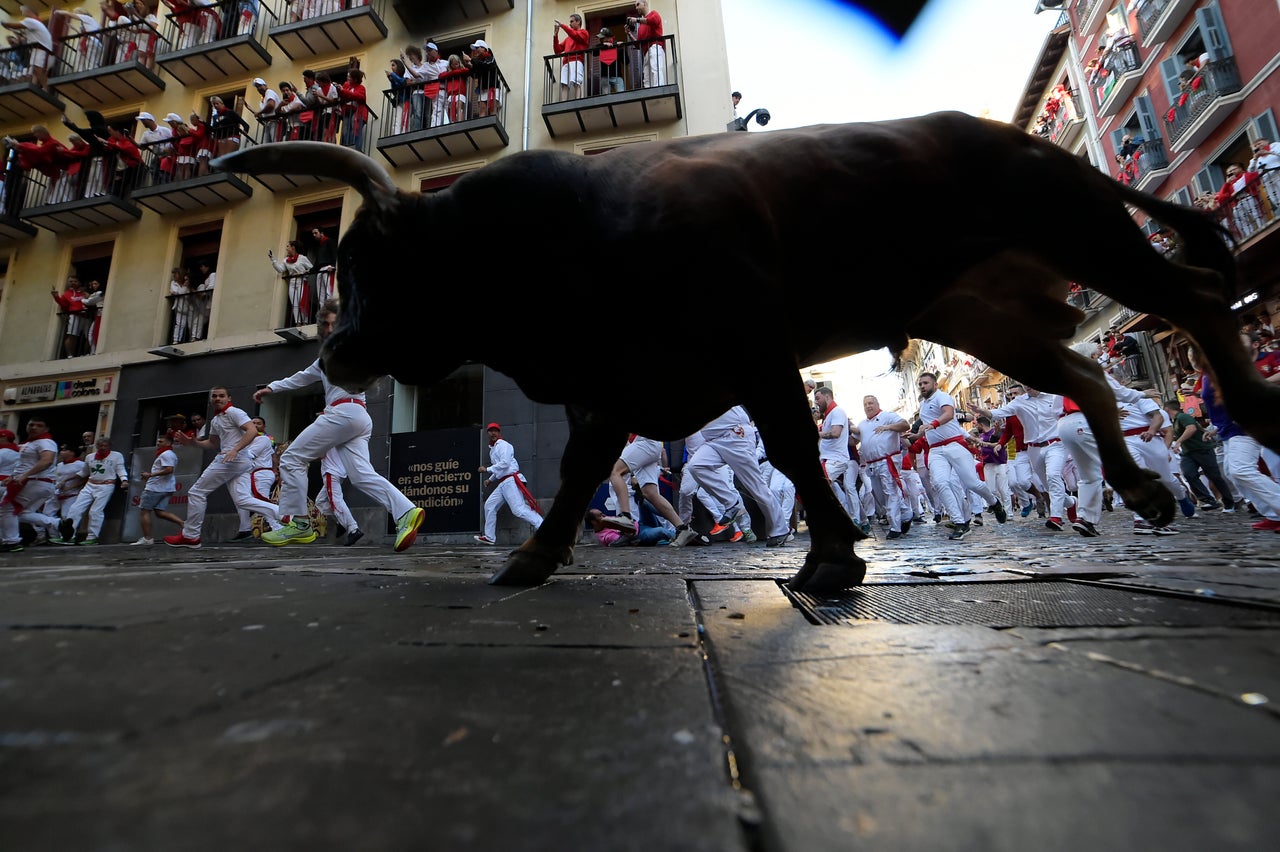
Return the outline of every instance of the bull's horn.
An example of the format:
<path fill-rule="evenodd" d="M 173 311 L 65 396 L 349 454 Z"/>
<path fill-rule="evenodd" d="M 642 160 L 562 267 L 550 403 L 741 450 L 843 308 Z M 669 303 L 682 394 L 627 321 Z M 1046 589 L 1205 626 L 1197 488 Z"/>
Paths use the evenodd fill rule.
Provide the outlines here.
<path fill-rule="evenodd" d="M 375 204 L 388 194 L 393 195 L 398 191 L 387 172 L 371 158 L 356 150 L 330 143 L 310 141 L 292 141 L 263 144 L 247 148 L 213 159 L 209 168 L 222 171 L 254 174 L 305 175 L 335 179 L 347 183 L 359 191 L 367 203 Z"/>

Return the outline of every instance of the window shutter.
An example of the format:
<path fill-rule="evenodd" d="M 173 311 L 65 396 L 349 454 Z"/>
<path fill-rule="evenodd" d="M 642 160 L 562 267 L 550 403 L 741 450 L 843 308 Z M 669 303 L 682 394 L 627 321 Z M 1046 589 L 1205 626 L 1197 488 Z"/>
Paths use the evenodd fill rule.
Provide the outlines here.
<path fill-rule="evenodd" d="M 1213 0 L 1204 7 L 1196 10 L 1196 15 L 1202 38 L 1210 61 L 1216 61 L 1233 56 L 1233 52 L 1221 14 L 1218 0 Z"/>
<path fill-rule="evenodd" d="M 1184 65 L 1179 56 L 1175 54 L 1160 62 L 1160 69 L 1169 103 L 1175 104 L 1181 92 L 1179 81 L 1179 75 Z"/>
<path fill-rule="evenodd" d="M 1144 141 L 1152 143 L 1163 140 L 1155 113 L 1148 95 L 1142 95 L 1134 99 L 1135 107 L 1142 136 Z"/>
<path fill-rule="evenodd" d="M 1272 109 L 1268 109 L 1251 120 L 1254 130 L 1253 139 L 1264 138 L 1274 143 L 1280 140 L 1274 114 Z"/>

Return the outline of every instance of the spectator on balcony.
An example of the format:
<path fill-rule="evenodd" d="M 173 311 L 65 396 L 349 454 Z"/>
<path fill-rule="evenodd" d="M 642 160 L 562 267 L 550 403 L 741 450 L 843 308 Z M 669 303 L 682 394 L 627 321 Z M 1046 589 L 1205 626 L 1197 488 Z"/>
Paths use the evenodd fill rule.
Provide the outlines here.
<path fill-rule="evenodd" d="M 274 90 L 269 88 L 264 78 L 258 77 L 253 80 L 253 88 L 259 93 L 260 99 L 258 110 L 245 104 L 262 126 L 261 138 L 263 143 L 279 141 L 283 138 L 282 130 L 277 112 L 278 107 L 281 101 L 280 95 Z"/>
<path fill-rule="evenodd" d="M 1272 217 L 1274 217 L 1276 208 L 1280 203 L 1280 143 L 1272 142 L 1268 137 L 1260 137 L 1252 143 L 1253 156 L 1247 166 L 1247 171 L 1258 173 L 1270 207 Z"/>
<path fill-rule="evenodd" d="M 391 135 L 406 133 L 411 129 L 411 118 L 412 114 L 410 89 L 413 79 L 402 59 L 393 59 L 389 60 L 390 68 L 384 71 L 390 87 L 390 99 L 392 111 L 389 126 Z"/>
<path fill-rule="evenodd" d="M 346 80 L 339 89 L 342 112 L 342 123 L 341 144 L 345 147 L 361 150 L 363 146 L 364 132 L 368 119 L 367 95 L 364 83 L 364 72 L 358 68 L 349 68 Z"/>
<path fill-rule="evenodd" d="M 36 199 L 35 204 L 42 204 L 48 195 L 54 192 L 61 172 L 57 151 L 65 147 L 61 142 L 53 138 L 44 125 L 33 125 L 31 129 L 33 140 L 29 142 L 21 142 L 9 136 L 4 137 L 3 141 L 6 148 L 16 151 L 16 159 L 10 162 L 6 183 L 6 200 L 13 215 L 17 215 L 25 204 L 27 173 L 33 170 L 38 171 L 47 178 L 47 194 Z M 12 168 L 15 161 L 17 169 Z"/>
<path fill-rule="evenodd" d="M 213 295 L 217 282 L 217 275 L 208 260 L 201 260 L 197 266 L 200 280 L 196 285 L 190 297 L 191 303 L 191 340 L 206 340 Z"/>
<path fill-rule="evenodd" d="M 69 146 L 59 149 L 55 155 L 56 162 L 63 168 L 56 185 L 47 196 L 47 204 L 63 204 L 83 197 L 83 177 L 88 171 L 85 167 L 93 154 L 93 150 L 81 136 L 73 133 L 68 138 Z"/>
<path fill-rule="evenodd" d="M 561 102 L 570 99 L 570 87 L 574 89 L 573 98 L 582 97 L 585 74 L 585 53 L 590 47 L 591 37 L 589 31 L 584 28 L 581 14 L 574 13 L 569 16 L 569 25 L 564 25 L 558 20 L 554 21 L 553 40 L 553 49 L 555 54 L 561 57 L 560 78 Z M 559 38 L 561 32 L 565 33 L 563 41 Z"/>
<path fill-rule="evenodd" d="M 459 54 L 451 54 L 448 60 L 448 69 L 439 76 L 444 90 L 443 94 L 446 100 L 446 113 L 444 123 L 454 123 L 468 118 L 467 78 L 470 74 L 470 68 Z"/>
<path fill-rule="evenodd" d="M 55 10 L 51 16 L 50 23 L 59 18 L 67 18 L 64 28 L 66 35 L 62 38 L 70 40 L 64 44 L 63 57 L 71 72 L 95 69 L 102 66 L 103 54 L 103 42 L 100 34 L 101 26 L 96 18 L 81 11 L 71 12 L 63 10 Z"/>
<path fill-rule="evenodd" d="M 216 38 L 218 30 L 218 21 L 216 10 L 207 9 L 215 0 L 163 0 L 164 4 L 170 9 L 178 29 L 177 50 L 182 50 L 198 45 L 204 44 Z"/>
<path fill-rule="evenodd" d="M 599 93 L 606 94 L 622 92 L 625 88 L 625 81 L 619 74 L 619 56 L 616 42 L 609 28 L 603 26 L 597 36 L 597 44 L 599 67 L 599 78 L 600 82 Z M 740 93 L 734 91 L 735 116 L 737 104 L 741 97 Z"/>
<path fill-rule="evenodd" d="M 1226 178 L 1216 197 L 1219 207 L 1227 211 L 1227 225 L 1238 240 L 1246 239 L 1261 227 L 1264 219 L 1260 189 L 1261 185 L 1260 175 L 1256 172 L 1246 171 L 1241 163 L 1231 163 L 1225 168 Z"/>
<path fill-rule="evenodd" d="M 496 59 L 489 45 L 483 40 L 478 40 L 470 46 L 470 56 L 467 64 L 475 81 L 476 100 L 474 114 L 477 117 L 496 115 L 502 100 L 501 84 L 498 73 Z"/>
<path fill-rule="evenodd" d="M 105 145 L 112 152 L 115 165 L 111 189 L 111 193 L 123 199 L 136 187 L 142 164 L 142 153 L 132 137 L 112 126 L 109 130 L 110 135 Z"/>
<path fill-rule="evenodd" d="M 420 69 L 425 72 L 423 90 L 428 126 L 437 126 L 445 123 L 446 97 L 444 89 L 439 79 L 449 68 L 448 60 L 442 57 L 437 46 L 430 41 L 424 45 L 425 58 Z"/>
<path fill-rule="evenodd" d="M 665 46 L 662 18 L 659 13 L 650 9 L 647 0 L 635 0 L 635 15 L 626 19 L 629 37 L 638 42 L 643 56 L 642 75 L 642 83 L 644 87 L 662 86 L 666 84 L 666 69 Z"/>
<path fill-rule="evenodd" d="M 226 28 L 228 32 L 237 35 L 248 35 L 254 31 L 259 13 L 259 0 L 239 0 L 237 10 L 235 26 Z M 228 4 L 228 9 L 233 8 Z"/>
<path fill-rule="evenodd" d="M 167 125 L 159 125 L 152 114 L 144 111 L 137 114 L 137 119 L 144 128 L 138 139 L 138 144 L 149 152 L 150 162 L 149 168 L 153 184 L 160 183 L 169 176 L 160 169 L 163 158 L 173 156 L 172 131 Z"/>
<path fill-rule="evenodd" d="M 281 101 L 276 111 L 279 118 L 283 125 L 282 138 L 289 141 L 296 140 L 303 138 L 303 132 L 299 116 L 304 111 L 305 106 L 298 94 L 296 87 L 290 81 L 282 81 L 278 84 L 281 95 Z"/>
<path fill-rule="evenodd" d="M 1258 326 L 1259 333 L 1267 333 L 1273 338 L 1277 337 L 1275 327 L 1273 326 L 1271 316 L 1268 309 L 1264 307 L 1259 309 L 1256 313 L 1256 319 Z"/>
<path fill-rule="evenodd" d="M 209 174 L 209 162 L 212 157 L 215 141 L 207 123 L 203 121 L 197 112 L 193 111 L 188 115 L 188 125 L 190 133 L 195 139 L 195 150 L 196 163 L 195 176 L 203 176 Z"/>
<path fill-rule="evenodd" d="M 316 74 L 317 102 L 319 106 L 319 140 L 330 143 L 336 143 L 342 107 L 339 87 L 333 81 L 328 72 L 322 70 Z"/>
<path fill-rule="evenodd" d="M 333 273 L 335 268 L 336 256 L 336 250 L 335 241 L 325 234 L 321 228 L 315 226 L 310 232 L 314 243 L 307 256 L 312 259 L 317 272 L 316 281 L 316 289 L 318 300 L 322 303 L 330 299 L 337 300 L 336 284 Z"/>
<path fill-rule="evenodd" d="M 400 60 L 407 74 L 406 85 L 412 87 L 409 94 L 410 116 L 409 130 L 419 130 L 424 128 L 424 117 L 426 113 L 425 100 L 425 86 L 427 82 L 436 80 L 440 73 L 434 65 L 429 65 L 424 62 L 422 49 L 415 45 L 409 45 L 401 51 Z"/>
<path fill-rule="evenodd" d="M 242 142 L 242 135 L 250 130 L 248 123 L 234 110 L 227 107 L 224 101 L 219 96 L 212 96 L 210 100 L 211 110 L 209 122 L 209 129 L 214 141 L 215 156 L 221 156 L 238 150 Z"/>
<path fill-rule="evenodd" d="M 199 137 L 192 133 L 191 129 L 181 117 L 175 113 L 169 113 L 164 119 L 173 132 L 173 143 L 175 151 L 175 167 L 173 172 L 174 180 L 180 181 L 188 179 L 194 176 L 197 162 L 196 151 Z"/>
<path fill-rule="evenodd" d="M 174 267 L 171 271 L 171 280 L 169 284 L 169 299 L 172 316 L 171 344 L 176 345 L 187 341 L 191 325 L 191 293 L 189 277 L 188 273 L 180 267 Z"/>
<path fill-rule="evenodd" d="M 60 295 L 55 289 L 51 289 L 51 295 L 65 319 L 65 324 L 62 349 L 64 358 L 71 358 L 85 353 L 83 349 L 89 324 L 84 301 L 88 294 L 77 275 L 73 274 L 67 277 L 67 288 Z"/>
<path fill-rule="evenodd" d="M 1118 152 L 1126 159 L 1126 162 L 1133 158 L 1141 149 L 1142 140 L 1134 140 L 1132 134 L 1127 133 L 1122 136 L 1122 143 Z"/>
<path fill-rule="evenodd" d="M 20 8 L 21 19 L 2 23 L 4 27 L 15 32 L 20 44 L 29 45 L 30 78 L 32 83 L 41 88 L 46 88 L 48 80 L 48 68 L 53 58 L 54 48 L 52 35 L 45 23 L 41 21 L 31 7 L 22 4 Z"/>
<path fill-rule="evenodd" d="M 97 354 L 105 290 L 100 281 L 95 279 L 89 282 L 86 296 L 83 301 L 85 308 L 88 328 L 86 333 L 87 345 L 87 354 Z"/>
<path fill-rule="evenodd" d="M 267 251 L 272 267 L 285 279 L 288 289 L 289 311 L 287 320 L 289 326 L 298 326 L 310 323 L 311 297 L 307 276 L 313 266 L 312 261 L 300 252 L 300 247 L 296 241 L 289 241 L 286 245 L 286 255 L 284 260 L 276 260 L 272 250 Z"/>

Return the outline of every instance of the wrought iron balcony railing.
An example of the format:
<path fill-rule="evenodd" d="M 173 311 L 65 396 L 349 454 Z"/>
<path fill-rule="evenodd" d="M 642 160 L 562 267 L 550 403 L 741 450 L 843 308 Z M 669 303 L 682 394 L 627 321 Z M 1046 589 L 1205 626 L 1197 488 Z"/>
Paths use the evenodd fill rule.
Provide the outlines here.
<path fill-rule="evenodd" d="M 1171 145 L 1176 145 L 1197 121 L 1214 103 L 1219 98 L 1240 91 L 1242 84 L 1238 67 L 1233 56 L 1207 62 L 1191 80 L 1175 104 L 1164 117 L 1170 126 L 1169 136 Z"/>

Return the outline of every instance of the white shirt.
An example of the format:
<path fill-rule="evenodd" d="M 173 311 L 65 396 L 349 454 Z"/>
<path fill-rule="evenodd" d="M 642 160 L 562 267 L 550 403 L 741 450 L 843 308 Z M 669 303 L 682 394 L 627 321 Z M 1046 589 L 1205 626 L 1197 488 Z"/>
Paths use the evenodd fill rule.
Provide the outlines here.
<path fill-rule="evenodd" d="M 51 452 L 56 459 L 58 448 L 56 442 L 50 438 L 42 438 L 23 443 L 19 449 L 19 458 L 12 475 L 16 477 L 24 474 L 39 462 L 40 455 L 44 452 Z M 49 467 L 37 473 L 37 478 L 53 478 L 53 472 Z"/>
<path fill-rule="evenodd" d="M 81 459 L 75 459 L 69 462 L 60 462 L 54 467 L 55 489 L 56 494 L 65 496 L 74 494 L 79 492 L 88 476 L 85 464 Z"/>
<path fill-rule="evenodd" d="M 217 414 L 209 421 L 210 433 L 218 438 L 220 445 L 220 450 L 215 460 L 220 460 L 226 451 L 233 449 L 238 446 L 244 433 L 242 427 L 251 420 L 243 410 L 229 404 L 223 411 Z"/>
<path fill-rule="evenodd" d="M 83 461 L 87 468 L 90 484 L 114 484 L 117 479 L 124 485 L 128 485 L 128 471 L 121 452 L 112 450 L 102 459 L 96 458 L 96 453 Z"/>
<path fill-rule="evenodd" d="M 18 451 L 10 447 L 6 447 L 0 450 L 0 479 L 6 478 L 10 476 L 16 466 L 19 455 Z"/>
<path fill-rule="evenodd" d="M 1029 393 L 1025 393 L 1004 406 L 991 410 L 992 415 L 999 418 L 1017 416 L 1023 425 L 1025 442 L 1029 444 L 1042 443 L 1058 437 L 1057 420 L 1063 411 L 1062 398 L 1056 395 L 1043 393 L 1033 396 Z"/>
<path fill-rule="evenodd" d="M 212 291 L 216 285 L 216 272 L 210 272 L 204 281 L 198 286 L 197 291 Z"/>
<path fill-rule="evenodd" d="M 952 438 L 965 435 L 964 430 L 954 417 L 936 428 L 929 428 L 928 424 L 941 419 L 944 408 L 948 406 L 955 410 L 955 401 L 950 395 L 936 388 L 932 395 L 922 401 L 920 409 L 920 417 L 926 428 L 926 440 L 929 445 L 934 445 Z"/>
<path fill-rule="evenodd" d="M 819 446 L 820 460 L 842 459 L 847 461 L 850 457 L 848 449 L 848 442 L 849 422 L 847 414 L 839 405 L 835 405 L 825 414 L 819 429 Z M 840 435 L 828 438 L 820 437 L 828 433 L 836 426 L 843 427 Z"/>
<path fill-rule="evenodd" d="M 276 108 L 281 102 L 279 94 L 272 89 L 268 87 L 263 95 L 260 104 L 259 111 L 263 116 L 270 117 L 274 115 Z"/>
<path fill-rule="evenodd" d="M 170 127 L 157 124 L 156 129 L 144 128 L 138 140 L 140 147 L 149 143 L 161 143 L 167 140 L 172 140 L 173 132 Z M 151 149 L 158 154 L 166 154 L 172 151 L 172 145 L 157 144 Z"/>
<path fill-rule="evenodd" d="M 702 437 L 708 441 L 723 437 L 731 433 L 739 437 L 746 435 L 749 431 L 754 433 L 754 428 L 751 424 L 749 416 L 743 406 L 734 406 L 705 425 L 701 431 Z"/>
<path fill-rule="evenodd" d="M 1280 169 L 1280 143 L 1273 142 L 1266 148 L 1264 153 L 1256 154 L 1250 161 L 1248 165 L 1248 171 L 1261 172 L 1265 170 L 1273 170 Z"/>
<path fill-rule="evenodd" d="M 327 377 L 323 372 L 317 359 L 311 365 L 287 378 L 271 382 L 267 387 L 273 392 L 302 389 L 319 381 L 323 386 L 326 406 L 331 406 L 337 399 L 354 399 L 365 402 L 365 393 L 355 394 L 335 385 L 331 385 Z"/>
<path fill-rule="evenodd" d="M 25 35 L 24 42 L 38 44 L 51 53 L 53 52 L 53 39 L 50 31 L 41 21 L 31 18 L 24 18 L 17 22 L 28 31 Z"/>
<path fill-rule="evenodd" d="M 515 458 L 514 450 L 511 444 L 500 437 L 489 449 L 490 462 L 487 471 L 490 481 L 495 483 L 510 475 L 519 473 L 519 465 Z"/>
<path fill-rule="evenodd" d="M 156 456 L 151 467 L 152 476 L 148 478 L 144 490 L 167 493 L 176 491 L 176 477 L 175 472 L 178 461 L 176 453 L 171 449 L 167 449 Z M 158 471 L 167 467 L 173 469 L 167 474 L 157 474 Z"/>
<path fill-rule="evenodd" d="M 860 440 L 859 453 L 864 464 L 889 456 L 898 454 L 901 450 L 901 432 L 887 430 L 877 434 L 874 430 L 880 426 L 886 426 L 906 421 L 896 413 L 883 410 L 873 418 L 869 418 L 860 422 L 857 428 Z"/>
<path fill-rule="evenodd" d="M 249 458 L 254 468 L 271 468 L 274 448 L 270 437 L 264 434 L 259 434 L 244 451 L 244 455 Z"/>

